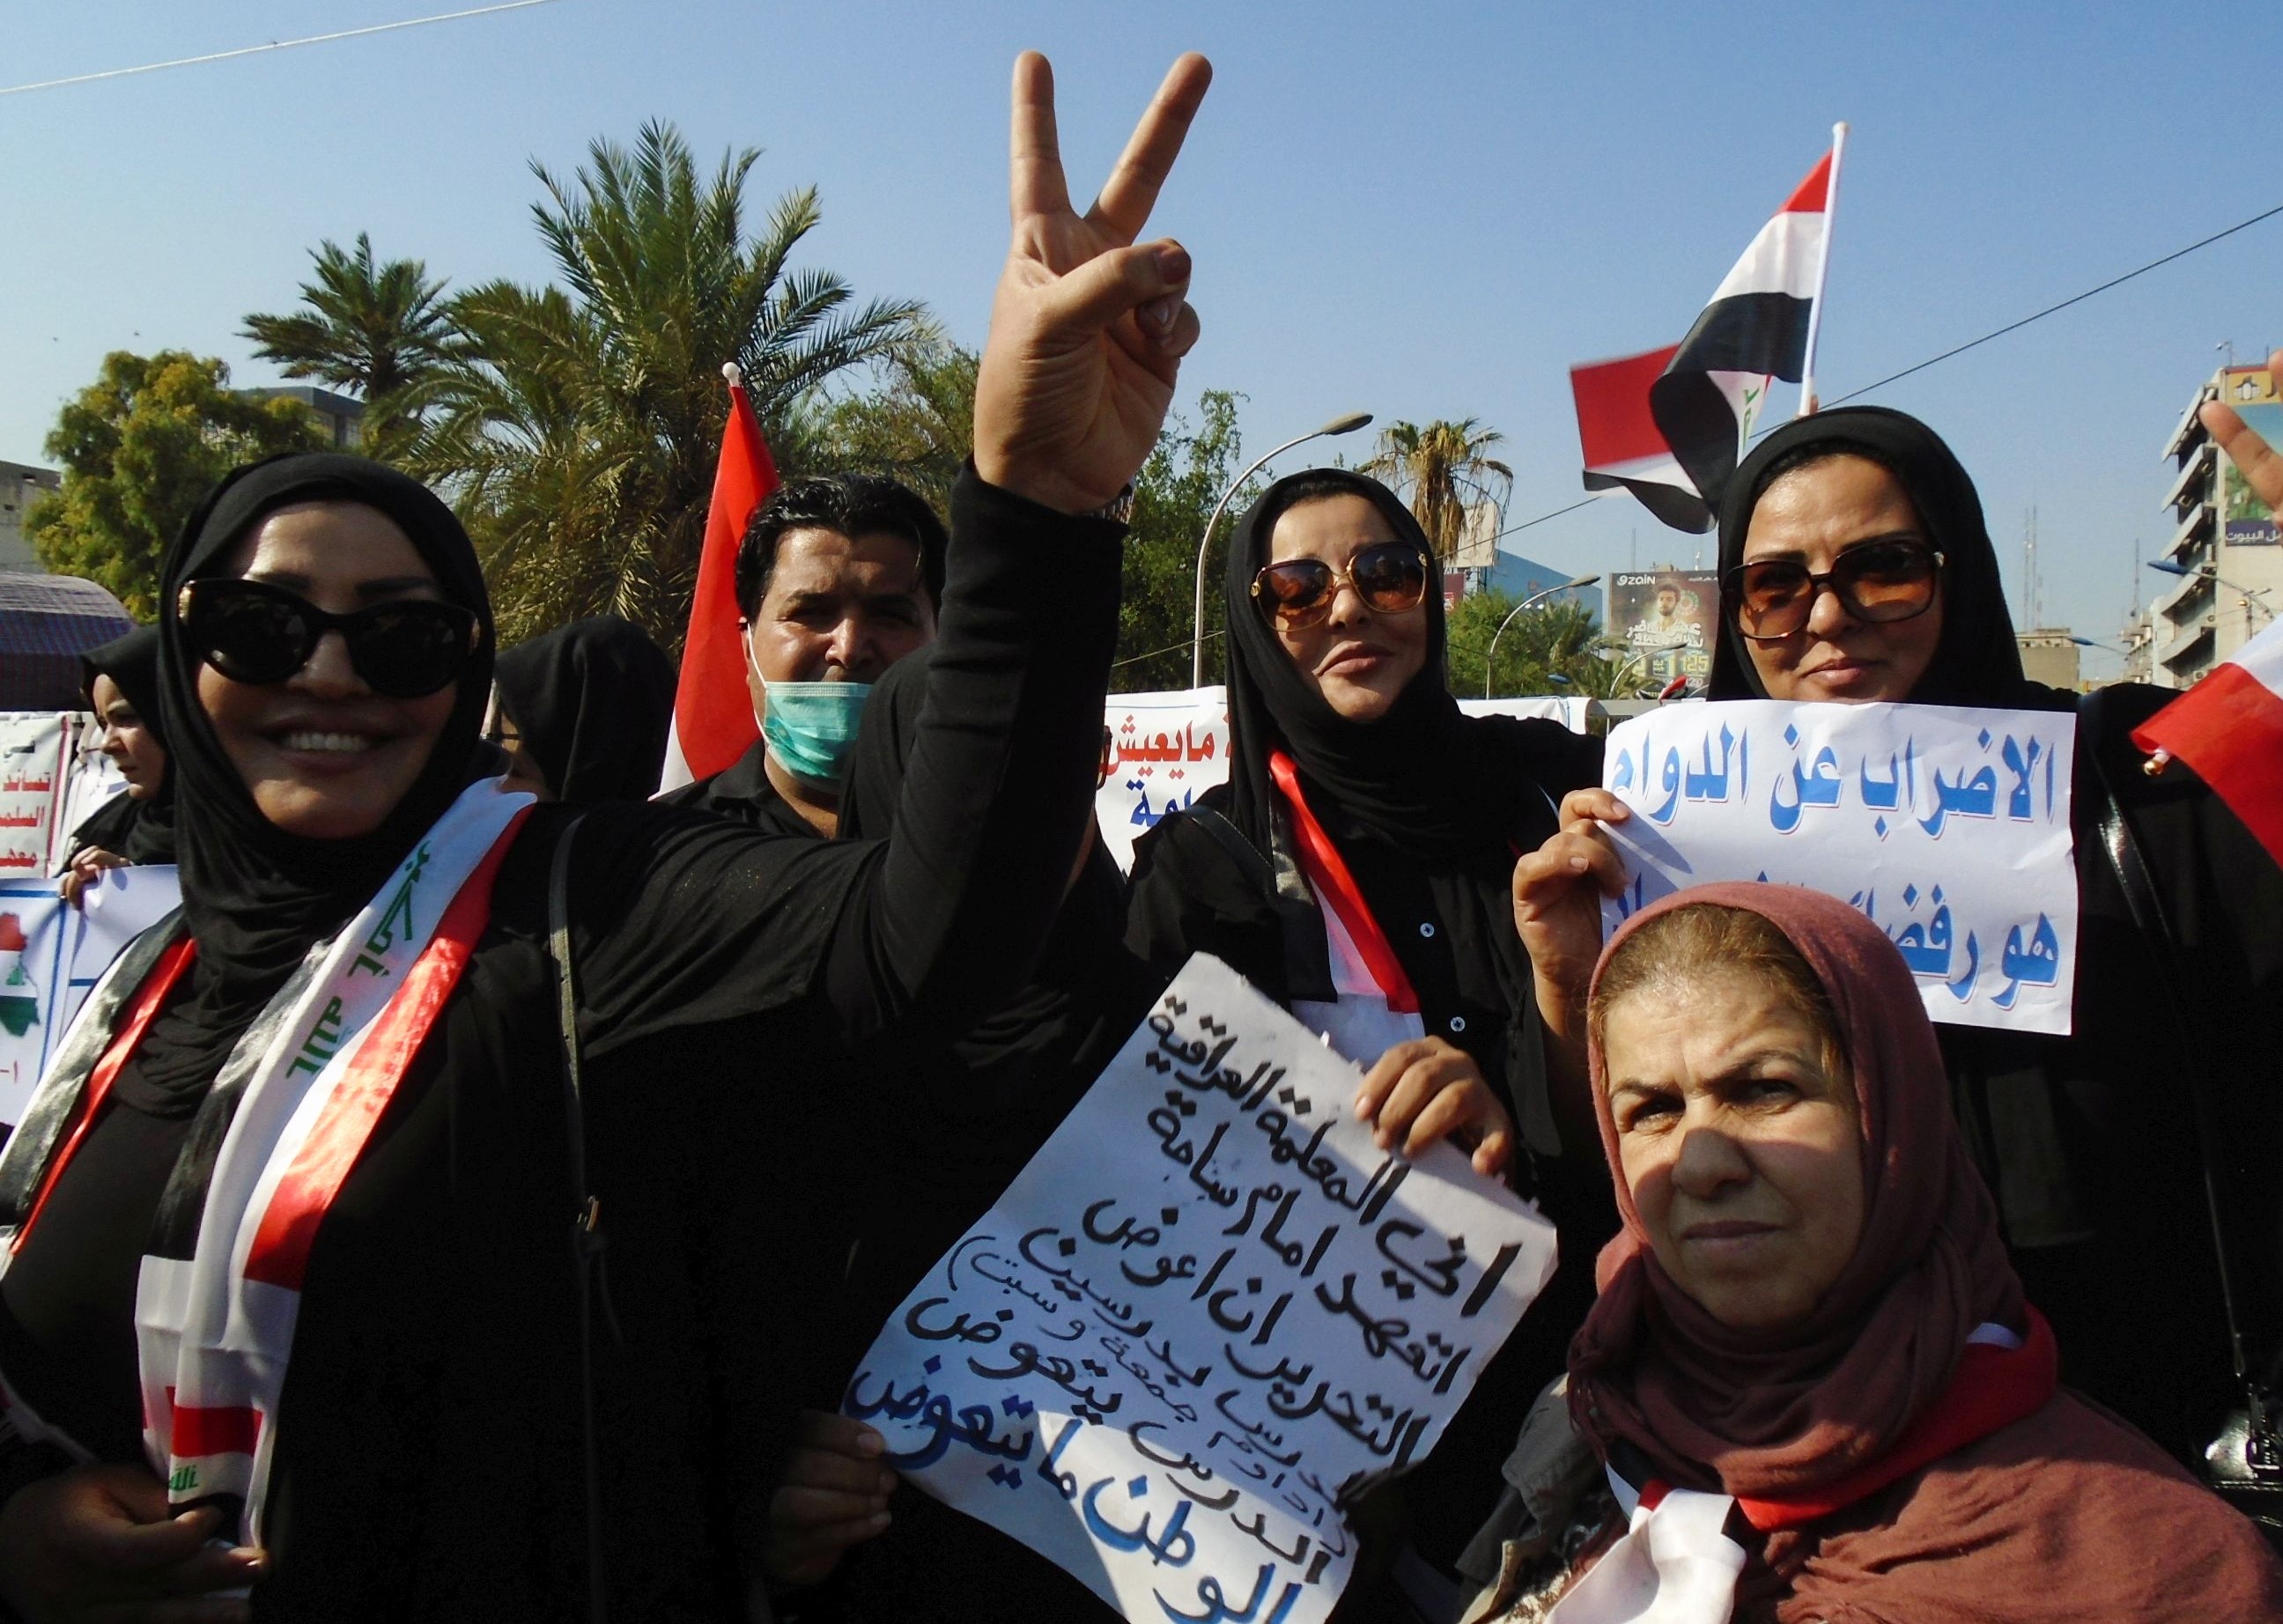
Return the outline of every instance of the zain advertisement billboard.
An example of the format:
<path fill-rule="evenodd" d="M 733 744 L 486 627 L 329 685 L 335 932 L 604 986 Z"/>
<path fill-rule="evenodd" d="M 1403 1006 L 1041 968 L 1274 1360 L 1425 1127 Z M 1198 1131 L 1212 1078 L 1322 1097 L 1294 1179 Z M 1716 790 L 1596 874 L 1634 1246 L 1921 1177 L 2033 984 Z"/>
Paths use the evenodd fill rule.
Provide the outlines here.
<path fill-rule="evenodd" d="M 1709 677 L 1719 594 L 1716 571 L 1661 569 L 1613 573 L 1609 578 L 1606 625 L 1610 634 L 1631 649 L 1614 657 L 1633 661 L 1646 676 L 1663 684 L 1681 674 L 1701 681 Z"/>

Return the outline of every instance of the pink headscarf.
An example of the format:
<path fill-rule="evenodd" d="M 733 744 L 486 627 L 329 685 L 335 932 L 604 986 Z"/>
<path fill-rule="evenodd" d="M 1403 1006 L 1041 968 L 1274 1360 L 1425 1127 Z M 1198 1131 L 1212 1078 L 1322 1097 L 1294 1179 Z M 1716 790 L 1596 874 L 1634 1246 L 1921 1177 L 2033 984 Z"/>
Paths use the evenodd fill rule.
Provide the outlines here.
<path fill-rule="evenodd" d="M 1883 1452 L 1945 1392 L 1975 1326 L 1988 1320 L 2023 1332 L 2023 1295 L 2001 1241 L 1994 1206 L 1953 1124 L 1945 1068 L 1911 973 L 1883 933 L 1849 905 L 1815 891 L 1764 883 L 1714 883 L 1693 888 L 1641 911 L 1613 936 L 1596 972 L 1596 986 L 1617 947 L 1648 921 L 1678 908 L 1710 903 L 1764 916 L 1790 941 L 1829 994 L 1860 1109 L 1866 1200 L 1861 1235 L 1853 1258 L 1804 1324 L 1778 1331 L 1741 1331 L 1724 1325 L 1677 1286 L 1652 1255 L 1640 1217 L 1620 1174 L 1616 1192 L 1625 1226 L 1599 1258 L 1600 1297 L 1571 1347 L 1570 1393 L 1580 1425 L 1603 1446 L 1626 1439 L 1675 1484 L 1752 1497 L 1795 1496 L 1847 1476 Z M 1590 1058 L 1603 1147 L 1614 1173 L 1620 1166 L 1604 1056 L 1596 1045 Z"/>

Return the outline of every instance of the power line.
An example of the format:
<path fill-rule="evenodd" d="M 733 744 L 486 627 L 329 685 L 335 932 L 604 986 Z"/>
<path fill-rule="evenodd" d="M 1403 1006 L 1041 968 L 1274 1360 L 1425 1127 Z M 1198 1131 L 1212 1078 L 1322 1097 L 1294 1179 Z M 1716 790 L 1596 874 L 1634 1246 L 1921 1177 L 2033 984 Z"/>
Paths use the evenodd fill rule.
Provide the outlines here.
<path fill-rule="evenodd" d="M 277 41 L 176 59 L 0 88 L 0 97 L 91 82 L 314 44 L 349 39 L 552 4 L 555 0 L 506 0 L 503 3 L 467 10 L 284 41 Z"/>
<path fill-rule="evenodd" d="M 2000 338 L 2120 285 L 2283 213 L 2283 205 L 2279 205 L 2107 282 L 1825 403 L 1827 407 L 1843 404 Z M 1511 526 L 1493 535 L 1492 541 L 1578 510 L 1601 499 L 1598 493 Z M 1774 424 L 1755 435 L 1755 439 L 1773 431 Z"/>
<path fill-rule="evenodd" d="M 2108 291 L 2283 213 L 2283 205 L 2279 205 L 2089 290 L 1896 373 L 1837 398 L 1830 405 L 1842 404 L 1939 363 Z"/>
<path fill-rule="evenodd" d="M 1176 644 L 1130 657 L 1113 662 L 1110 670 L 1169 653 L 1187 650 L 1192 647 L 1192 640 L 1185 639 Z M 1216 629 L 1205 633 L 1204 641 L 1208 642 L 1223 636 L 1223 629 Z"/>

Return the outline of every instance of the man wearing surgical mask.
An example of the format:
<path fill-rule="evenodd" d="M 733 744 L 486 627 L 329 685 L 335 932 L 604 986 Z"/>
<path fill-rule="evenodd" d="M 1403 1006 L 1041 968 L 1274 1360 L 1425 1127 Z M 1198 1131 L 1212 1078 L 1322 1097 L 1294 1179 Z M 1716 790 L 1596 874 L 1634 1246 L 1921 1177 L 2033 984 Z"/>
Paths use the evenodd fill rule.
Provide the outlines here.
<path fill-rule="evenodd" d="M 842 475 L 789 481 L 756 510 L 741 544 L 735 571 L 746 682 L 763 737 L 732 767 L 665 798 L 774 831 L 829 838 L 837 832 L 843 777 L 871 684 L 900 657 L 933 641 L 947 538 L 944 524 L 919 495 L 893 480 L 871 475 Z"/>

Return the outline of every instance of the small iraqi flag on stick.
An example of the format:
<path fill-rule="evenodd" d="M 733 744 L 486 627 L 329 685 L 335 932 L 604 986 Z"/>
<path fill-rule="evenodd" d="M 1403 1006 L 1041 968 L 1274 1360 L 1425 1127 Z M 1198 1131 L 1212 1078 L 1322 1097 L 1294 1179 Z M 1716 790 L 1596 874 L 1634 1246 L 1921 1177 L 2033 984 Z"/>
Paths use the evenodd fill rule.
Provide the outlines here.
<path fill-rule="evenodd" d="M 733 765 L 760 735 L 745 681 L 746 660 L 735 590 L 735 560 L 752 515 L 780 483 L 736 362 L 722 367 L 731 397 L 710 504 L 660 784 L 660 793 L 714 775 Z"/>
<path fill-rule="evenodd" d="M 2179 759 L 2204 781 L 2279 864 L 2283 864 L 2283 622 L 2270 626 L 2132 733 L 2133 742 L 2155 756 Z"/>
<path fill-rule="evenodd" d="M 1802 384 L 1802 413 L 1814 409 L 1814 354 L 1828 260 L 1829 227 L 1847 126 L 1835 126 L 1833 146 L 1759 232 L 1678 346 L 1571 369 L 1589 490 L 1631 489 L 1664 524 L 1692 532 L 1706 532 L 1774 377 Z"/>

